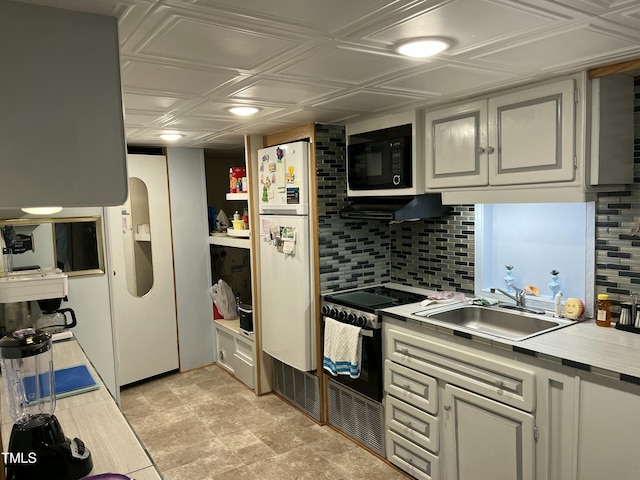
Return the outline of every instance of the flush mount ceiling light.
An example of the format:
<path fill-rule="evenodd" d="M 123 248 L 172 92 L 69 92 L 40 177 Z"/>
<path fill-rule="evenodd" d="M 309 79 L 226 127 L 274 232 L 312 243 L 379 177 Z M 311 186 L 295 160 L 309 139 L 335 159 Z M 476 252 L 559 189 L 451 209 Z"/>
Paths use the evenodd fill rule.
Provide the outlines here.
<path fill-rule="evenodd" d="M 427 58 L 450 48 L 453 42 L 450 39 L 442 37 L 418 37 L 400 41 L 394 46 L 394 50 L 398 53 L 402 55 L 418 58 Z"/>
<path fill-rule="evenodd" d="M 165 134 L 161 134 L 160 137 L 161 139 L 169 141 L 174 141 L 179 140 L 179 139 L 184 137 L 184 135 L 180 134 L 171 133 L 167 133 Z"/>
<path fill-rule="evenodd" d="M 24 213 L 39 215 L 49 215 L 57 213 L 61 211 L 63 207 L 55 206 L 50 207 L 25 207 L 21 209 Z"/>
<path fill-rule="evenodd" d="M 248 106 L 237 106 L 233 107 L 229 107 L 227 110 L 231 113 L 235 115 L 242 116 L 249 116 L 254 114 L 258 112 L 260 109 L 256 107 Z"/>

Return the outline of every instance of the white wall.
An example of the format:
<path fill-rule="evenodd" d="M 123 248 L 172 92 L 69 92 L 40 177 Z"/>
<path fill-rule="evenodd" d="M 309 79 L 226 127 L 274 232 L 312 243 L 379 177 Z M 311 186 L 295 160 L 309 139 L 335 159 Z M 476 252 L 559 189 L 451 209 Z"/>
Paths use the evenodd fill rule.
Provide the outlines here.
<path fill-rule="evenodd" d="M 518 286 L 533 285 L 539 289 L 540 297 L 527 297 L 528 304 L 542 308 L 552 308 L 553 300 L 552 293 L 548 285 L 551 280 L 550 270 L 555 269 L 560 272 L 558 280 L 563 295 L 562 302 L 571 296 L 584 300 L 588 315 L 592 314 L 595 263 L 594 244 L 595 207 L 593 203 L 572 203 L 550 204 L 490 204 L 476 205 L 476 294 L 486 296 L 490 287 L 505 288 L 505 265 L 513 265 L 514 284 Z M 497 298 L 505 300 L 504 296 L 497 294 Z"/>
<path fill-rule="evenodd" d="M 69 277 L 68 283 L 69 287 L 68 302 L 63 302 L 62 307 L 72 308 L 76 313 L 78 325 L 72 330 L 79 343 L 113 397 L 117 399 L 119 391 L 117 387 L 114 348 L 109 291 L 108 274 L 77 276 Z M 101 207 L 88 207 L 86 208 L 65 208 L 55 217 L 69 217 L 99 215 L 103 220 L 103 237 L 104 237 L 104 213 Z M 105 271 L 110 272 L 108 258 L 105 256 Z M 106 240 L 103 238 L 103 245 L 106 253 Z"/>
<path fill-rule="evenodd" d="M 184 371 L 213 363 L 214 355 L 212 344 L 212 302 L 208 292 L 211 282 L 205 172 L 203 151 L 199 149 L 167 148 L 174 256 L 180 362 L 180 369 Z"/>

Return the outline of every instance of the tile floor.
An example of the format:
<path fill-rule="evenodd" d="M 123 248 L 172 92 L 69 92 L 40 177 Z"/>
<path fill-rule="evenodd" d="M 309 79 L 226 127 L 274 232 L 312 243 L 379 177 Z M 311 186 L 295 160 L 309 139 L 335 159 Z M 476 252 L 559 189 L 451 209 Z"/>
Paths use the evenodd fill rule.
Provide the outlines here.
<path fill-rule="evenodd" d="M 408 478 L 328 426 L 321 426 L 275 395 L 257 396 L 219 366 L 214 365 L 182 374 L 174 374 L 123 390 L 121 394 L 122 409 L 166 480 L 242 480 L 246 479 L 275 480 L 321 479 L 342 480 L 398 480 Z"/>

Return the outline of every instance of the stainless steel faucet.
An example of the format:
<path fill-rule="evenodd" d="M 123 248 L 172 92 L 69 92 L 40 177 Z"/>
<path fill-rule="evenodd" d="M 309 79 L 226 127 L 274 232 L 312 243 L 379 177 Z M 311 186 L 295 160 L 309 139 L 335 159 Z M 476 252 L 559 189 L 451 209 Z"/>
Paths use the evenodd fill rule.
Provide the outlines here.
<path fill-rule="evenodd" d="M 531 313 L 544 314 L 544 310 L 539 309 L 535 308 L 531 308 L 526 306 L 526 292 L 512 284 L 511 283 L 511 287 L 515 289 L 515 294 L 512 294 L 499 288 L 490 288 L 491 293 L 495 293 L 496 290 L 506 296 L 510 298 L 516 302 L 516 306 L 508 305 L 498 305 L 505 308 L 513 308 L 518 310 L 527 311 Z"/>
<path fill-rule="evenodd" d="M 517 307 L 521 308 L 525 308 L 526 296 L 524 290 L 519 288 L 512 284 L 511 283 L 511 287 L 515 289 L 515 295 L 503 290 L 499 288 L 493 288 L 490 290 L 496 290 L 515 301 Z"/>

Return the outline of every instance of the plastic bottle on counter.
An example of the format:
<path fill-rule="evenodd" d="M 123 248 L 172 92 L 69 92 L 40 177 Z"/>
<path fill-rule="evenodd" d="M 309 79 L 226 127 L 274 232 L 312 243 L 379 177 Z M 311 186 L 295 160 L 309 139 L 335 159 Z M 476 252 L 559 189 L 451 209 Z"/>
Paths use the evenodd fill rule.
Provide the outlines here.
<path fill-rule="evenodd" d="M 242 219 L 245 224 L 245 229 L 249 230 L 249 224 L 248 209 L 249 208 L 245 207 L 242 215 Z"/>
<path fill-rule="evenodd" d="M 611 323 L 611 305 L 608 294 L 598 294 L 597 308 L 596 319 L 596 325 L 604 327 L 610 327 Z"/>

